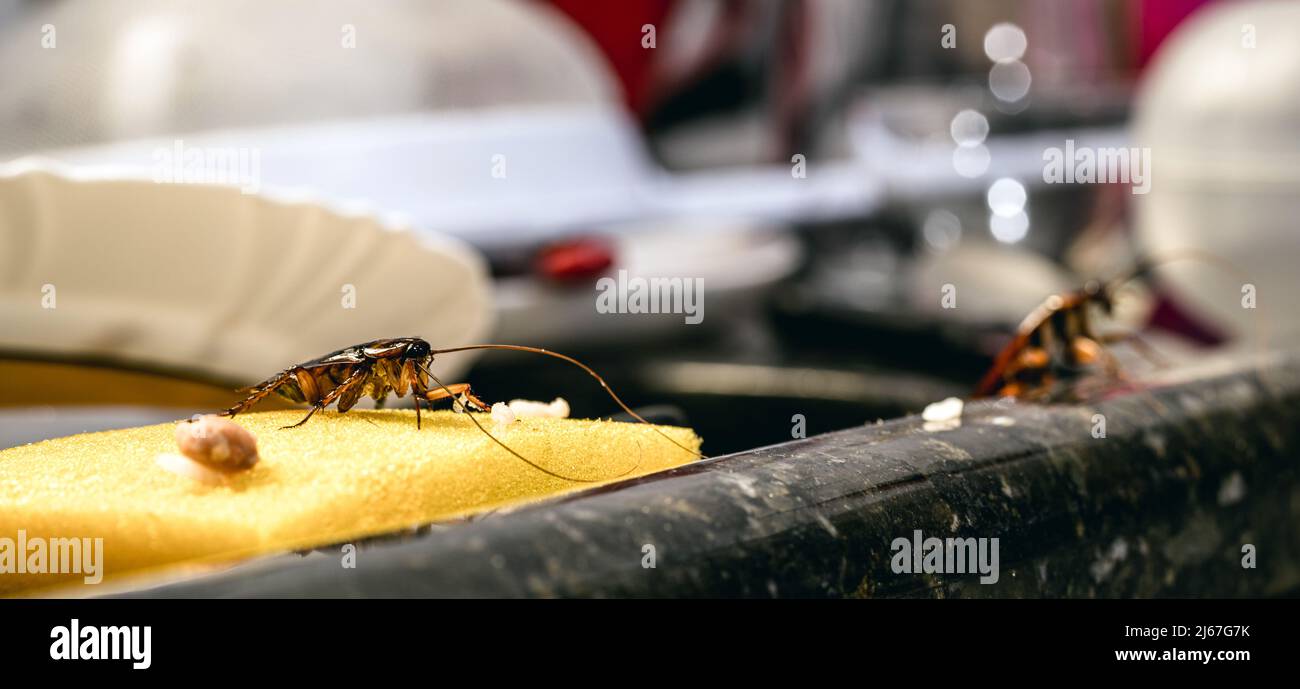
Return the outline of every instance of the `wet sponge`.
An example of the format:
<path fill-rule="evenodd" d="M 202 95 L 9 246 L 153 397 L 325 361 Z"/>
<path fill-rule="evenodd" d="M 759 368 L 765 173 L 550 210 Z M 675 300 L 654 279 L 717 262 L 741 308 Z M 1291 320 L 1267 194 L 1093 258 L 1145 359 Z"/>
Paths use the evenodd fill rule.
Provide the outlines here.
<path fill-rule="evenodd" d="M 555 473 L 589 482 L 574 482 L 546 474 L 509 453 L 483 434 L 465 416 L 448 412 L 426 413 L 417 432 L 413 410 L 320 412 L 301 428 L 279 430 L 303 417 L 301 410 L 244 414 L 236 421 L 257 435 L 261 461 L 223 486 L 211 487 L 163 470 L 154 462 L 157 454 L 177 451 L 172 423 L 73 436 L 0 451 L 0 538 L 16 542 L 21 529 L 26 539 L 103 538 L 102 571 L 106 578 L 168 565 L 225 561 L 265 553 L 327 545 L 545 498 L 688 463 L 697 456 L 670 442 L 661 432 L 686 448 L 698 450 L 701 441 L 690 429 L 596 420 L 527 418 L 497 429 L 486 414 L 476 416 L 487 429 L 528 460 Z M 76 584 L 75 593 L 96 593 L 77 573 L 13 573 L 0 573 L 0 595 L 60 584 Z"/>

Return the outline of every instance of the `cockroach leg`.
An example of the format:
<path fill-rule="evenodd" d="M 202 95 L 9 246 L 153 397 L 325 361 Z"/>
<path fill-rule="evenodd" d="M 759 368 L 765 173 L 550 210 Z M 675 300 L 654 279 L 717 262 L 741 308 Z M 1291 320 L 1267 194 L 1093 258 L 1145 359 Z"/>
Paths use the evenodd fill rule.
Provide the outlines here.
<path fill-rule="evenodd" d="M 463 394 L 475 408 L 481 411 L 487 411 L 491 406 L 473 394 L 470 385 L 462 383 L 463 384 L 449 384 L 443 389 L 438 389 L 430 390 L 424 393 L 423 397 L 426 402 L 431 402 L 449 397 L 458 397 Z"/>
<path fill-rule="evenodd" d="M 1162 355 L 1144 338 L 1136 332 L 1130 331 L 1126 332 L 1116 332 L 1104 334 L 1098 338 L 1101 343 L 1106 345 L 1121 344 L 1130 344 L 1136 352 L 1154 366 L 1158 368 L 1165 368 L 1169 367 L 1169 361 Z"/>
<path fill-rule="evenodd" d="M 340 412 L 346 412 L 354 405 L 359 397 L 362 387 L 370 372 L 369 367 L 361 366 L 355 370 L 340 384 L 322 398 L 320 406 L 327 406 L 337 401 Z"/>
<path fill-rule="evenodd" d="M 322 408 L 321 406 L 313 406 L 307 415 L 302 420 L 295 424 L 287 426 L 281 427 L 281 430 L 296 428 L 306 423 L 314 414 L 318 410 Z"/>
<path fill-rule="evenodd" d="M 315 404 L 319 401 L 321 393 L 319 386 L 314 375 L 310 372 L 304 369 L 299 369 L 292 374 L 303 397 L 308 403 Z"/>
<path fill-rule="evenodd" d="M 1029 369 L 1040 369 L 1047 368 L 1050 364 L 1050 356 L 1045 348 L 1034 346 L 1028 346 L 1016 357 L 1016 365 L 1020 370 Z"/>
<path fill-rule="evenodd" d="M 1071 339 L 1070 356 L 1078 370 L 1082 370 L 1096 366 L 1101 366 L 1101 375 L 1080 381 L 1074 389 L 1074 393 L 1086 398 L 1098 392 L 1104 392 L 1106 388 L 1117 383 L 1128 385 L 1132 381 L 1124 371 L 1117 357 L 1097 339 L 1081 336 Z"/>
<path fill-rule="evenodd" d="M 1098 342 L 1090 337 L 1080 335 L 1071 339 L 1069 360 L 1075 367 L 1084 368 L 1091 366 L 1100 361 L 1104 362 L 1108 368 L 1114 364 L 1114 359 L 1107 354 Z"/>
<path fill-rule="evenodd" d="M 369 373 L 369 367 L 361 366 L 352 372 L 345 381 L 323 396 L 320 396 L 320 387 L 310 372 L 303 370 L 299 370 L 294 374 L 299 386 L 304 393 L 304 397 L 314 405 L 307 415 L 298 423 L 288 426 L 282 427 L 282 430 L 299 427 L 306 423 L 316 411 L 338 401 L 342 407 L 341 411 L 346 412 L 352 404 L 345 404 L 339 399 L 350 392 L 354 391 L 356 386 L 362 385 Z M 349 396 L 352 402 L 356 402 L 354 396 Z M 306 395 L 309 390 L 312 394 Z"/>
<path fill-rule="evenodd" d="M 287 380 L 287 375 L 281 374 L 257 386 L 245 389 L 249 394 L 244 400 L 217 415 L 233 418 L 240 413 L 251 407 L 284 385 Z"/>

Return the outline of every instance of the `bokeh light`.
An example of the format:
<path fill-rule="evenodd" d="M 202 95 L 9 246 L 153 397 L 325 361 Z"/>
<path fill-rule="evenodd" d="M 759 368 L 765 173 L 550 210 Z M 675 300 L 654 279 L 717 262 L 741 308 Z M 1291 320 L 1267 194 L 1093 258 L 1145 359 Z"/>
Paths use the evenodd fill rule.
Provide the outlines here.
<path fill-rule="evenodd" d="M 1024 55 L 1027 45 L 1027 38 L 1023 30 L 1013 23 L 999 23 L 989 29 L 984 38 L 984 50 L 989 59 L 995 62 L 1006 62 L 1017 61 Z"/>
<path fill-rule="evenodd" d="M 962 231 L 960 220 L 951 212 L 939 209 L 929 212 L 922 226 L 922 235 L 928 246 L 938 251 L 945 251 L 953 248 L 959 243 Z"/>
<path fill-rule="evenodd" d="M 952 137 L 957 144 L 963 146 L 973 146 L 983 143 L 989 132 L 989 124 L 987 118 L 976 110 L 966 109 L 959 112 L 952 120 L 950 126 L 950 132 Z"/>
<path fill-rule="evenodd" d="M 972 146 L 959 146 L 955 148 L 953 155 L 953 166 L 956 172 L 963 177 L 974 178 L 983 175 L 989 167 L 991 156 L 989 149 L 983 143 Z"/>
<path fill-rule="evenodd" d="M 995 215 L 1003 217 L 1012 217 L 1024 210 L 1027 194 L 1025 187 L 1019 181 L 1009 178 L 1000 178 L 991 184 L 987 192 L 987 200 L 989 208 Z"/>
<path fill-rule="evenodd" d="M 1003 101 L 1018 101 L 1022 99 L 1028 94 L 1032 80 L 1029 69 L 1024 63 L 1017 61 L 996 63 L 989 72 L 989 88 L 996 97 Z"/>
<path fill-rule="evenodd" d="M 1008 244 L 1013 244 L 1019 242 L 1027 236 L 1029 227 L 1029 219 L 1027 213 L 1022 211 L 1010 216 L 991 214 L 989 221 L 991 233 L 997 241 Z"/>

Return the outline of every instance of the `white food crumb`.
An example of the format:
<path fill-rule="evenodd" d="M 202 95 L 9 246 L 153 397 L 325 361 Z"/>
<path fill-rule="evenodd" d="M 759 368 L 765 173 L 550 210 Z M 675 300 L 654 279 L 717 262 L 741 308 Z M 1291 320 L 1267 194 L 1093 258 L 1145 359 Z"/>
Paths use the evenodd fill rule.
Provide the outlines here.
<path fill-rule="evenodd" d="M 940 402 L 932 403 L 925 408 L 922 414 L 923 421 L 934 422 L 951 421 L 956 419 L 960 419 L 963 409 L 964 403 L 960 398 L 950 397 Z"/>
<path fill-rule="evenodd" d="M 569 418 L 570 408 L 565 398 L 557 398 L 548 404 L 536 401 L 517 399 L 510 401 L 509 407 L 516 417 L 523 418 L 531 417 L 540 418 Z"/>
<path fill-rule="evenodd" d="M 514 422 L 517 418 L 515 412 L 505 403 L 498 402 L 492 405 L 491 412 L 492 418 L 498 428 L 502 428 L 507 426 Z"/>
<path fill-rule="evenodd" d="M 184 455 L 173 453 L 162 453 L 156 456 L 155 460 L 159 467 L 170 472 L 210 486 L 222 485 L 226 483 L 228 475 L 220 471 L 208 467 Z"/>

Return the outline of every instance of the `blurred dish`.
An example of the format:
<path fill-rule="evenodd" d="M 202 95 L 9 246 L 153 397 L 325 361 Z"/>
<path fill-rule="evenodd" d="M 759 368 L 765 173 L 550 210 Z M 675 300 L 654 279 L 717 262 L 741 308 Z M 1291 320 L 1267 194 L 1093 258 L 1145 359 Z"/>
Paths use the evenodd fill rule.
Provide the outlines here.
<path fill-rule="evenodd" d="M 1140 94 L 1136 111 L 1137 146 L 1149 147 L 1152 168 L 1149 194 L 1135 196 L 1138 241 L 1154 257 L 1194 247 L 1234 264 L 1235 270 L 1196 261 L 1176 261 L 1160 267 L 1161 280 L 1175 296 L 1219 330 L 1234 333 L 1240 346 L 1251 349 L 1291 343 L 1300 333 L 1300 316 L 1288 303 L 1300 290 L 1296 218 L 1300 213 L 1300 4 L 1251 2 L 1217 5 L 1197 14 L 1173 35 L 1159 53 Z M 1258 44 L 1247 44 L 1245 27 L 1259 28 Z"/>
<path fill-rule="evenodd" d="M 409 218 L 414 226 L 455 235 L 482 246 L 507 245 L 551 236 L 560 230 L 644 216 L 652 206 L 652 163 L 646 158 L 633 123 L 624 114 L 607 107 L 558 105 L 485 108 L 471 111 L 436 112 L 299 124 L 202 131 L 81 148 L 46 151 L 42 155 L 75 166 L 111 166 L 148 179 L 153 176 L 159 155 L 172 151 L 241 151 L 256 155 L 258 173 L 254 190 L 276 198 L 291 198 L 304 193 L 342 205 L 361 198 L 368 205 Z"/>
<path fill-rule="evenodd" d="M 615 104 L 619 93 L 596 49 L 579 29 L 543 3 L 487 0 L 468 2 L 430 2 L 411 0 L 359 3 L 348 0 L 236 0 L 180 6 L 168 0 L 101 0 L 90 4 L 27 3 L 16 22 L 0 26 L 0 62 L 6 69 L 0 96 L 0 151 L 11 156 L 55 149 L 235 128 L 275 127 L 300 123 L 355 120 L 424 112 L 472 111 L 496 107 Z M 42 44 L 47 34 L 57 47 Z"/>
<path fill-rule="evenodd" d="M 730 325 L 758 310 L 763 298 L 782 279 L 793 273 L 803 259 L 802 245 L 782 226 L 743 220 L 690 219 L 673 222 L 644 222 L 622 227 L 610 238 L 617 261 L 606 273 L 616 290 L 632 279 L 681 278 L 683 288 L 694 292 L 683 296 L 682 310 L 666 309 L 659 313 L 602 313 L 596 300 L 602 291 L 594 280 L 584 285 L 554 285 L 531 278 L 502 279 L 498 283 L 498 336 L 501 340 L 544 344 L 552 347 L 644 342 L 657 337 L 667 340 Z"/>
<path fill-rule="evenodd" d="M 312 202 L 279 203 L 223 185 L 165 184 L 119 177 L 110 170 L 72 170 L 34 159 L 0 166 L 0 340 L 0 351 L 44 358 L 105 361 L 234 381 L 255 381 L 296 361 L 375 337 L 418 335 L 443 348 L 481 340 L 491 328 L 493 315 L 488 278 L 481 257 L 460 243 L 447 238 L 394 230 L 365 215 L 345 215 Z M 438 361 L 440 374 L 453 377 L 467 368 L 471 357 L 461 356 Z"/>

